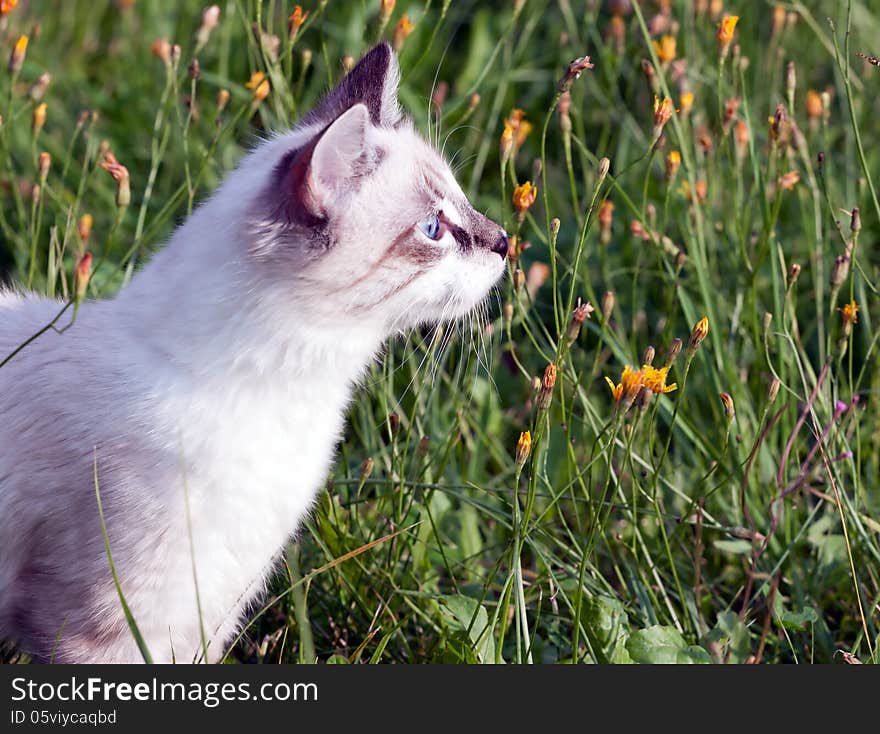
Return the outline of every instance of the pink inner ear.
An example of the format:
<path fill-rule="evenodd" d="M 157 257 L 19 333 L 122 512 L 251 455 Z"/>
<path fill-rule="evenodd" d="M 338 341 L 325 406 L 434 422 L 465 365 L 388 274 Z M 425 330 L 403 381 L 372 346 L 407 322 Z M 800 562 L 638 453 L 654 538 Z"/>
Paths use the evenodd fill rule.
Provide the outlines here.
<path fill-rule="evenodd" d="M 357 162 L 363 155 L 366 145 L 366 134 L 369 123 L 369 114 L 364 104 L 357 104 L 345 112 L 330 125 L 317 142 L 311 159 L 311 180 L 317 197 L 325 203 L 346 188 L 347 184 L 354 176 Z"/>

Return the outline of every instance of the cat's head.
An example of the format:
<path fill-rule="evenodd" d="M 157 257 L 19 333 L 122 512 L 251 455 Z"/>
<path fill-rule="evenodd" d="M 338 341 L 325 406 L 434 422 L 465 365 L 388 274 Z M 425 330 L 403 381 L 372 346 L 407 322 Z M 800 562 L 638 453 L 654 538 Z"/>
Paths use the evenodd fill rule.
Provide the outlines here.
<path fill-rule="evenodd" d="M 255 201 L 250 219 L 250 256 L 275 277 L 291 283 L 323 311 L 381 322 L 390 330 L 461 316 L 482 301 L 504 272 L 508 242 L 504 230 L 472 207 L 438 150 L 424 140 L 401 112 L 397 99 L 399 71 L 395 55 L 387 43 L 372 49 L 292 132 L 271 142 L 260 154 L 262 165 L 271 164 L 270 180 Z"/>

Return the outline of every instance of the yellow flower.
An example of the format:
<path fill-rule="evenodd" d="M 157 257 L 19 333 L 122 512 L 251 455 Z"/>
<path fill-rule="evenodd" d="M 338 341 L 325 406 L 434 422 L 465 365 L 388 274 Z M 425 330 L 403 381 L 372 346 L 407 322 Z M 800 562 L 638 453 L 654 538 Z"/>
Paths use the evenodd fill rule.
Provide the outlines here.
<path fill-rule="evenodd" d="M 646 364 L 641 367 L 644 386 L 656 394 L 664 394 L 677 390 L 677 382 L 670 385 L 665 384 L 669 367 L 656 368 L 650 365 Z"/>
<path fill-rule="evenodd" d="M 93 219 L 92 215 L 88 213 L 84 213 L 80 218 L 78 222 L 78 232 L 83 242 L 87 241 L 89 239 L 93 224 Z"/>
<path fill-rule="evenodd" d="M 518 214 L 522 217 L 534 203 L 536 199 L 537 188 L 527 181 L 514 189 L 512 197 L 513 204 Z"/>
<path fill-rule="evenodd" d="M 670 63 L 676 58 L 677 46 L 676 37 L 669 35 L 664 35 L 657 41 L 653 41 L 653 46 L 657 56 L 661 63 Z"/>
<path fill-rule="evenodd" d="M 39 134 L 45 124 L 47 115 L 47 104 L 44 101 L 34 108 L 32 115 L 32 128 L 35 135 Z"/>
<path fill-rule="evenodd" d="M 528 458 L 531 448 L 531 436 L 529 431 L 525 431 L 520 434 L 516 447 L 515 460 L 518 467 L 524 465 Z"/>
<path fill-rule="evenodd" d="M 724 52 L 733 39 L 734 32 L 740 16 L 725 16 L 720 21 L 716 35 L 720 47 Z"/>
<path fill-rule="evenodd" d="M 506 161 L 509 157 L 513 146 L 514 138 L 514 131 L 510 124 L 505 123 L 504 129 L 501 136 L 500 149 L 501 158 Z"/>
<path fill-rule="evenodd" d="M 642 370 L 634 370 L 627 364 L 622 373 L 620 382 L 616 386 L 611 379 L 606 376 L 605 379 L 612 392 L 612 395 L 616 403 L 623 401 L 628 408 L 636 397 L 644 383 Z"/>
<path fill-rule="evenodd" d="M 14 73 L 20 71 L 25 59 L 28 42 L 28 36 L 22 35 L 18 37 L 9 59 L 9 70 Z"/>
<path fill-rule="evenodd" d="M 854 324 L 858 323 L 858 319 L 857 315 L 859 308 L 855 300 L 850 303 L 846 304 L 840 309 L 843 321 L 845 325 Z"/>
<path fill-rule="evenodd" d="M 270 83 L 268 79 L 263 79 L 259 84 L 254 91 L 253 98 L 256 103 L 263 101 L 269 95 L 271 87 Z"/>
<path fill-rule="evenodd" d="M 694 99 L 694 93 L 690 91 L 682 93 L 680 97 L 680 112 L 684 115 L 688 114 L 693 107 Z"/>
<path fill-rule="evenodd" d="M 256 90 L 265 79 L 265 74 L 261 71 L 256 71 L 251 74 L 249 81 L 245 83 L 245 87 L 252 90 Z"/>
<path fill-rule="evenodd" d="M 666 175 L 667 181 L 671 181 L 674 179 L 681 164 L 681 155 L 679 151 L 673 150 L 666 156 L 665 165 Z"/>

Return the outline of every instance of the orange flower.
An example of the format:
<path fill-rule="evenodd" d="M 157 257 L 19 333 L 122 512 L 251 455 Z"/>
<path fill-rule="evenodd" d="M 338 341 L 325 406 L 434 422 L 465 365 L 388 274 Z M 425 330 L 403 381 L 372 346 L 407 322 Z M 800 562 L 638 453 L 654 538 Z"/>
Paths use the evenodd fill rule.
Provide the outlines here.
<path fill-rule="evenodd" d="M 0 0 L 0 17 L 4 17 L 10 13 L 14 10 L 19 0 Z"/>
<path fill-rule="evenodd" d="M 641 369 L 643 380 L 643 385 L 656 394 L 664 394 L 677 390 L 677 382 L 670 385 L 666 384 L 667 373 L 669 368 L 665 366 L 661 368 L 656 368 L 648 364 L 644 364 Z"/>
<path fill-rule="evenodd" d="M 807 116 L 812 120 L 822 118 L 824 107 L 821 94 L 813 90 L 807 90 L 805 102 Z"/>
<path fill-rule="evenodd" d="M 788 172 L 781 176 L 779 178 L 777 182 L 779 187 L 785 190 L 792 190 L 797 183 L 799 182 L 800 178 L 799 172 L 795 170 Z"/>
<path fill-rule="evenodd" d="M 740 16 L 724 16 L 720 22 L 717 31 L 716 36 L 722 55 L 726 54 L 728 48 L 733 39 L 734 32 Z"/>
<path fill-rule="evenodd" d="M 527 460 L 531 450 L 531 436 L 529 430 L 521 433 L 516 446 L 516 450 L 515 459 L 516 465 L 520 467 L 524 465 Z"/>
<path fill-rule="evenodd" d="M 671 117 L 674 109 L 673 104 L 671 99 L 667 97 L 662 100 L 655 96 L 654 101 L 654 128 L 653 132 L 654 138 L 659 137 L 664 127 Z"/>
<path fill-rule="evenodd" d="M 666 64 L 671 62 L 676 59 L 677 47 L 676 37 L 669 35 L 664 35 L 658 40 L 653 42 L 653 46 L 657 56 L 661 63 Z"/>
<path fill-rule="evenodd" d="M 858 319 L 857 315 L 859 308 L 855 300 L 845 305 L 840 309 L 842 316 L 843 322 L 845 326 L 858 323 Z"/>
<path fill-rule="evenodd" d="M 501 136 L 500 149 L 500 153 L 502 160 L 506 161 L 509 157 L 513 148 L 514 138 L 514 131 L 510 124 L 506 123 Z"/>
<path fill-rule="evenodd" d="M 45 124 L 47 115 L 47 106 L 45 102 L 42 102 L 35 107 L 32 116 L 32 128 L 35 135 L 39 134 Z"/>
<path fill-rule="evenodd" d="M 249 81 L 245 82 L 245 87 L 255 91 L 265 79 L 265 74 L 261 71 L 256 71 L 251 74 Z"/>
<path fill-rule="evenodd" d="M 288 19 L 288 27 L 289 37 L 293 39 L 308 17 L 309 15 L 309 11 L 304 11 L 300 5 L 296 5 Z"/>
<path fill-rule="evenodd" d="M 519 216 L 523 217 L 528 210 L 534 203 L 536 199 L 537 188 L 527 181 L 514 189 L 512 197 L 513 204 Z"/>
<path fill-rule="evenodd" d="M 398 22 L 394 31 L 394 46 L 395 50 L 400 51 L 407 37 L 411 34 L 414 29 L 414 24 L 411 20 L 408 15 L 404 15 Z"/>
<path fill-rule="evenodd" d="M 92 215 L 88 213 L 84 213 L 79 219 L 78 224 L 78 233 L 83 242 L 88 240 L 92 230 L 93 223 L 93 219 Z"/>
<path fill-rule="evenodd" d="M 151 53 L 156 57 L 161 60 L 167 65 L 171 65 L 171 45 L 168 40 L 161 38 L 156 38 L 151 45 Z"/>

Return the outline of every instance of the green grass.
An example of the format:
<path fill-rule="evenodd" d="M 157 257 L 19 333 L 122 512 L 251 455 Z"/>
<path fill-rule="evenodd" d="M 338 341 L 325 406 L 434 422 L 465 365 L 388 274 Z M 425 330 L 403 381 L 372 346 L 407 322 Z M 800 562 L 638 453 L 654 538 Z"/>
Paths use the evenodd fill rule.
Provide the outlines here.
<path fill-rule="evenodd" d="M 399 0 L 387 27 L 378 24 L 380 1 L 304 3 L 310 14 L 293 42 L 286 35 L 291 2 L 227 0 L 218 26 L 198 54 L 201 77 L 189 78 L 202 4 L 25 1 L 5 19 L 0 41 L 9 50 L 21 32 L 32 36 L 20 74 L 0 73 L 0 271 L 15 282 L 69 300 L 74 265 L 86 247 L 96 257 L 90 297 L 112 294 L 264 131 L 289 126 L 342 74 L 344 56 L 356 57 L 408 13 L 416 26 L 402 47 L 402 100 L 423 130 L 435 129 L 473 202 L 530 245 L 510 267 L 528 274 L 507 279 L 484 320 L 400 339 L 371 372 L 354 405 L 335 468 L 313 516 L 289 550 L 267 601 L 228 656 L 229 661 L 420 662 L 725 661 L 792 662 L 877 661 L 880 593 L 880 371 L 877 365 L 880 205 L 876 193 L 879 70 L 855 54 L 879 54 L 880 14 L 868 1 L 782 3 L 790 18 L 774 29 L 774 4 L 730 1 L 727 12 L 742 15 L 730 54 L 720 63 L 716 20 L 687 2 L 669 3 L 679 62 L 661 64 L 648 40 L 659 4 L 648 2 L 614 22 L 606 3 L 577 0 L 484 3 Z M 685 343 L 667 376 L 679 389 L 625 411 L 606 386 L 653 345 L 658 368 L 676 336 Z M 115 182 L 95 164 L 104 140 L 131 173 L 131 205 L 117 209 Z M 570 133 L 560 127 L 557 86 L 571 60 L 589 53 L 595 66 L 571 84 Z M 683 84 L 694 93 L 693 110 L 674 113 L 655 148 L 653 97 L 669 95 L 679 108 Z M 504 165 L 498 151 L 505 120 L 516 107 L 534 127 Z M 34 135 L 29 87 L 43 71 L 51 73 L 44 129 Z M 514 186 L 527 180 L 538 185 L 537 200 L 520 223 L 510 202 Z M 182 45 L 179 66 L 167 69 L 149 50 L 157 36 Z M 268 73 L 273 91 L 257 106 L 244 84 L 257 69 Z M 578 297 L 597 308 L 573 341 L 566 336 Z M 41 150 L 53 156 L 38 202 L 31 194 Z M 823 115 L 807 117 L 807 91 L 829 92 Z M 689 350 L 690 331 L 705 314 L 710 327 L 705 342 Z M 558 370 L 552 393 L 532 385 L 552 361 Z M 280 37 L 277 56 L 258 44 L 252 27 Z M 523 466 L 515 462 L 517 439 L 528 429 L 533 443 Z M 77 235 L 77 219 L 88 211 L 95 221 L 87 243 Z M 859 321 L 845 330 L 840 308 L 855 299 Z M 682 168 L 668 181 L 664 160 L 680 150 Z M 441 108 L 428 105 L 432 89 L 446 89 Z M 777 181 L 791 170 L 801 179 L 789 190 Z M 232 94 L 227 109 L 217 114 L 218 90 Z M 860 209 L 861 230 L 851 231 L 852 208 Z M 730 394 L 736 416 L 726 414 L 721 392 Z M 643 58 L 656 68 L 651 83 L 642 71 Z M 610 174 L 599 175 L 600 158 L 610 159 Z"/>

